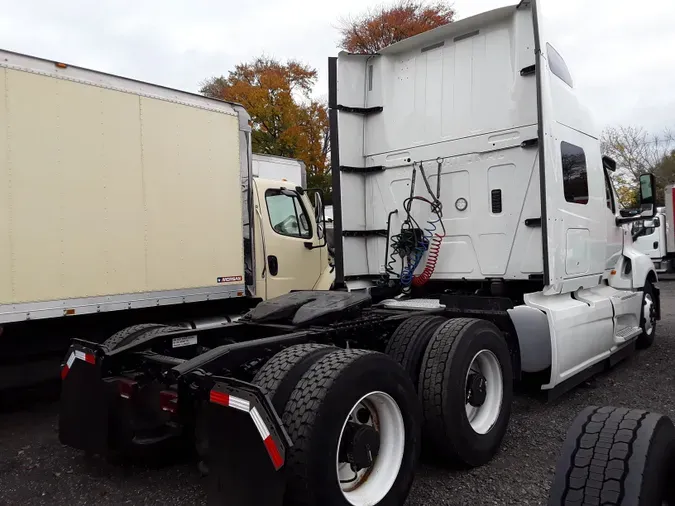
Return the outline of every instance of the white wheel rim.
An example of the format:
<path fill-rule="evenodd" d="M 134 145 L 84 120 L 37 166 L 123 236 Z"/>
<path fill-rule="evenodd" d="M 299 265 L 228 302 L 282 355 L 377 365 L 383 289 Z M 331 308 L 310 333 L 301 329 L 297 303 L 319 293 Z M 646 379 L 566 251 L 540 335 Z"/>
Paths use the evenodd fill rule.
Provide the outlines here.
<path fill-rule="evenodd" d="M 346 500 L 353 506 L 368 506 L 378 504 L 387 494 L 394 484 L 402 464 L 405 442 L 405 427 L 400 409 L 392 397 L 386 393 L 377 391 L 365 395 L 353 406 L 343 424 L 337 446 L 336 467 L 338 484 Z M 339 454 L 343 436 L 348 422 L 356 420 L 356 412 L 362 408 L 366 408 L 370 413 L 370 421 L 364 425 L 370 425 L 378 431 L 380 447 L 379 452 L 370 468 L 362 469 L 355 473 L 349 464 L 339 462 Z"/>
<path fill-rule="evenodd" d="M 646 293 L 644 298 L 643 311 L 643 316 L 645 323 L 645 333 L 650 336 L 653 333 L 655 322 L 654 305 L 653 300 L 650 294 Z"/>
<path fill-rule="evenodd" d="M 468 394 L 466 400 L 466 414 L 469 422 L 473 430 L 479 434 L 485 434 L 490 431 L 495 424 L 500 414 L 503 398 L 503 383 L 502 370 L 499 362 L 496 356 L 490 350 L 481 350 L 474 357 L 467 372 L 465 387 L 465 391 L 468 392 L 469 380 L 472 373 L 480 373 L 485 379 L 485 399 L 481 406 L 473 406 L 469 401 Z"/>

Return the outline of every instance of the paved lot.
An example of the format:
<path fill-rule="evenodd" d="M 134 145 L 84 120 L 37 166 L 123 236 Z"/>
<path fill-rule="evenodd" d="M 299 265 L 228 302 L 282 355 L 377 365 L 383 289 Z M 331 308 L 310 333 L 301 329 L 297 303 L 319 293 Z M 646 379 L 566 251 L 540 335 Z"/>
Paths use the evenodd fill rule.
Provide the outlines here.
<path fill-rule="evenodd" d="M 519 397 L 516 401 L 510 427 L 501 452 L 489 465 L 469 472 L 460 472 L 424 467 L 419 472 L 407 506 L 440 505 L 545 505 L 555 460 L 567 427 L 576 414 L 587 405 L 610 405 L 649 409 L 675 416 L 675 281 L 663 281 L 661 285 L 664 315 L 659 325 L 657 341 L 652 349 L 638 354 L 609 372 L 574 390 L 553 403 L 545 404 L 535 399 Z M 160 469 L 124 468 L 108 465 L 96 459 L 89 460 L 77 452 L 61 446 L 57 438 L 57 405 L 54 401 L 28 402 L 24 407 L 14 406 L 13 412 L 0 414 L 0 504 L 50 505 L 67 504 L 117 505 L 130 504 L 165 505 L 192 505 L 205 504 L 200 475 L 191 465 L 168 466 Z"/>

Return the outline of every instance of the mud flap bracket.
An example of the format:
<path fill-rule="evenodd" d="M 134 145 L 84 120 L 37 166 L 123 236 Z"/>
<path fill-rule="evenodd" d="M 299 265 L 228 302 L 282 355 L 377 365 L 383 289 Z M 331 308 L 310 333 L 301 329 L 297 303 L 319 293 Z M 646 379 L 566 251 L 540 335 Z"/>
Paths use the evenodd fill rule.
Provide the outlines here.
<path fill-rule="evenodd" d="M 209 468 L 208 487 L 208 504 L 238 506 L 259 505 L 282 506 L 285 489 L 285 471 L 284 466 L 286 455 L 292 444 L 269 400 L 257 386 L 230 378 L 212 377 L 215 382 L 208 395 L 207 415 L 209 450 L 207 459 Z"/>

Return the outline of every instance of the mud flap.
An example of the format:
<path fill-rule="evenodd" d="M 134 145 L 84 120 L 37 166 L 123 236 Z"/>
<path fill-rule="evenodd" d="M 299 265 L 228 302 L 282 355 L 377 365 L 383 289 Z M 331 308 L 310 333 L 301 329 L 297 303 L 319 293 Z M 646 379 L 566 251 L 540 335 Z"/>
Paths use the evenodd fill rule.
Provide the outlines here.
<path fill-rule="evenodd" d="M 257 386 L 227 378 L 214 378 L 216 383 L 209 393 L 209 402 L 206 408 L 209 445 L 208 460 L 209 471 L 208 482 L 208 505 L 213 506 L 248 506 L 253 505 L 282 506 L 285 489 L 285 473 L 284 464 L 287 451 L 291 446 L 291 442 L 269 400 Z"/>
<path fill-rule="evenodd" d="M 102 359 L 96 356 L 94 350 L 79 344 L 73 344 L 69 350 L 62 365 L 62 386 L 59 423 L 59 439 L 62 444 L 90 453 L 103 455 L 107 453 L 108 447 L 108 409 L 109 387 L 101 378 Z"/>

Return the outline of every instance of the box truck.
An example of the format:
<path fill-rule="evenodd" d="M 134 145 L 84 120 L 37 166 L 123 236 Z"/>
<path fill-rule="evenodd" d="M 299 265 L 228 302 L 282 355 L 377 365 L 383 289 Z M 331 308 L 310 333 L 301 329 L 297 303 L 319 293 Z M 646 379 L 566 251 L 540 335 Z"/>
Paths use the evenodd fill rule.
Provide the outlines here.
<path fill-rule="evenodd" d="M 332 283 L 328 257 L 312 201 L 302 187 L 305 182 L 301 162 L 274 157 L 252 156 L 250 119 L 243 107 L 197 95 L 15 53 L 0 51 L 0 236 L 0 324 L 2 331 L 0 388 L 58 375 L 58 365 L 71 337 L 80 335 L 101 340 L 130 325 L 170 323 L 193 328 L 222 324 L 257 302 L 296 289 L 325 289 Z M 280 167 L 278 180 L 270 179 Z M 26 359 L 35 367 L 28 372 Z"/>
<path fill-rule="evenodd" d="M 621 217 L 610 175 L 617 163 L 601 155 L 599 134 L 578 97 L 570 71 L 552 41 L 538 1 L 528 0 L 453 23 L 401 41 L 371 56 L 342 53 L 328 62 L 333 188 L 336 291 L 298 291 L 262 302 L 237 322 L 213 329 L 151 331 L 108 347 L 77 338 L 65 358 L 59 435 L 63 443 L 91 453 L 133 453 L 159 442 L 195 446 L 207 470 L 211 504 L 248 505 L 403 505 L 409 492 L 423 440 L 437 462 L 471 467 L 486 463 L 499 448 L 509 423 L 514 381 L 529 381 L 553 397 L 654 341 L 660 305 L 657 278 L 652 261 L 633 247 L 623 225 L 654 215 L 653 175 L 641 178 L 641 216 Z M 172 349 L 174 340 L 191 338 L 188 346 Z"/>

